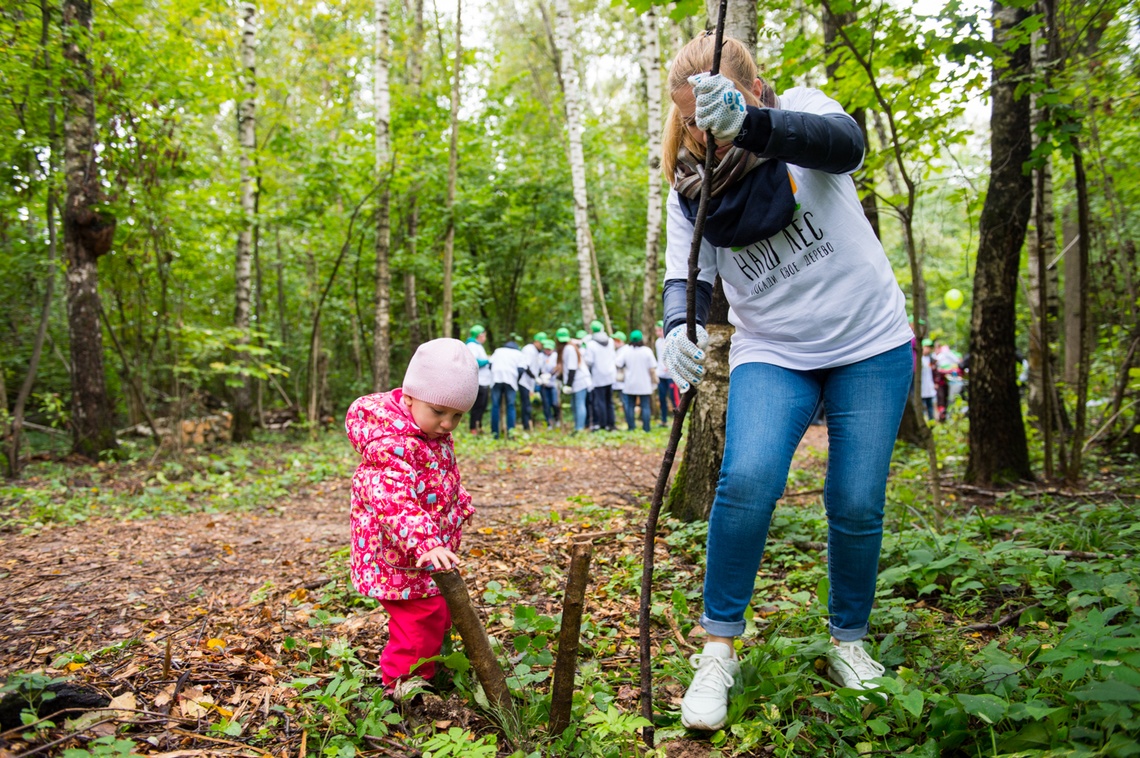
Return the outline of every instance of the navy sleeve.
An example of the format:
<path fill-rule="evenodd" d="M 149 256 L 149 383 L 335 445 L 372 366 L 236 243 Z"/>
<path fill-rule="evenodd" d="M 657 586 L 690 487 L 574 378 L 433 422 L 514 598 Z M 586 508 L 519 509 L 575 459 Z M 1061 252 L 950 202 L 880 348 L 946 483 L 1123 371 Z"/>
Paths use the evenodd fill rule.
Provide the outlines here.
<path fill-rule="evenodd" d="M 687 281 L 683 279 L 670 279 L 665 281 L 663 289 L 664 323 L 664 331 L 666 335 L 679 324 L 685 324 L 687 307 L 686 294 Z M 704 326 L 707 322 L 712 296 L 712 287 L 710 283 L 698 280 L 697 284 L 695 318 L 698 325 Z"/>
<path fill-rule="evenodd" d="M 803 112 L 747 106 L 745 121 L 733 144 L 768 158 L 776 158 L 801 167 L 837 174 L 849 173 L 859 167 L 863 159 L 865 147 L 862 133 L 857 123 L 849 115 L 838 113 L 820 115 Z"/>

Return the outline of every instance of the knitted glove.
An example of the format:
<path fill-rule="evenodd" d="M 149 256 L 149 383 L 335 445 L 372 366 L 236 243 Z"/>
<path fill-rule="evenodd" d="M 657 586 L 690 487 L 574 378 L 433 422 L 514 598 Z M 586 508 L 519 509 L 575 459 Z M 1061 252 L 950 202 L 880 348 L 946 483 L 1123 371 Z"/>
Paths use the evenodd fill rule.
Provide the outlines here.
<path fill-rule="evenodd" d="M 695 122 L 698 128 L 705 132 L 711 130 L 716 138 L 722 140 L 730 140 L 737 136 L 745 119 L 746 109 L 745 100 L 732 81 L 721 74 L 710 76 L 706 74 L 698 74 L 688 78 L 695 96 Z"/>
<path fill-rule="evenodd" d="M 673 328 L 666 337 L 663 360 L 673 377 L 680 391 L 687 392 L 690 387 L 699 384 L 705 371 L 703 364 L 705 357 L 704 349 L 708 344 L 708 332 L 701 326 L 697 326 L 697 344 L 692 343 L 687 337 L 686 326 L 682 324 Z"/>

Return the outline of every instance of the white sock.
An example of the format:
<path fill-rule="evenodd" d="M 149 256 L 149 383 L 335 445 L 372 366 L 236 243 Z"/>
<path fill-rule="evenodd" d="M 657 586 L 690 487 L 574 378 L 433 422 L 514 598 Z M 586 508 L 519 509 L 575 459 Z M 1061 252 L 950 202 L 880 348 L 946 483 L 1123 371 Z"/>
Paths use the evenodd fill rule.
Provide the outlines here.
<path fill-rule="evenodd" d="M 736 659 L 735 651 L 732 645 L 720 642 L 711 641 L 706 643 L 702 651 L 702 655 L 711 655 L 716 657 L 732 659 Z"/>

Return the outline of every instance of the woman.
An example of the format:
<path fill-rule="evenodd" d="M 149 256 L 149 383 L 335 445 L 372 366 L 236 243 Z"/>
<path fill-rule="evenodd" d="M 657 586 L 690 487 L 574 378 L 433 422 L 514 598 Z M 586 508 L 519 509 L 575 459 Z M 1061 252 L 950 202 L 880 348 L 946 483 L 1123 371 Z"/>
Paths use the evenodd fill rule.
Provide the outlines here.
<path fill-rule="evenodd" d="M 862 211 L 850 173 L 862 165 L 863 143 L 859 128 L 837 103 L 815 89 L 794 88 L 777 97 L 758 76 L 755 62 L 742 42 L 725 39 L 719 76 L 709 76 L 715 39 L 707 34 L 686 45 L 670 68 L 671 109 L 663 143 L 663 165 L 673 188 L 667 203 L 668 228 L 664 298 L 665 361 L 682 392 L 701 380 L 707 334 L 701 326 L 696 345 L 686 337 L 684 292 L 708 129 L 717 137 L 713 191 L 700 250 L 697 322 L 704 324 L 715 276 L 720 275 L 735 329 L 729 357 L 730 378 L 724 458 L 709 524 L 702 624 L 709 640 L 701 654 L 691 657 L 696 673 L 681 705 L 684 726 L 715 731 L 725 724 L 728 691 L 738 670 L 733 640 L 742 633 L 774 506 L 783 493 L 794 452 L 821 399 L 826 409 L 829 428 L 828 469 L 824 496 L 829 525 L 830 632 L 829 673 L 840 685 L 863 690 L 885 670 L 862 647 L 874 595 L 889 462 L 914 371 L 904 299 L 883 250 Z"/>

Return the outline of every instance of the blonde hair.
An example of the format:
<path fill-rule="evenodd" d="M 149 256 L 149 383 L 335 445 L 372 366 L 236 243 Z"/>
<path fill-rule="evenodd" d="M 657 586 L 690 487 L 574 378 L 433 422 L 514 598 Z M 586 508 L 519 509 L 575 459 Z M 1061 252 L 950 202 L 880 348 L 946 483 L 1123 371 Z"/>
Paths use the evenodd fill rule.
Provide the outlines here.
<path fill-rule="evenodd" d="M 711 69 L 715 47 L 715 36 L 706 32 L 686 44 L 674 59 L 669 70 L 668 89 L 671 98 L 677 91 L 690 86 L 688 78 L 695 74 L 707 72 Z M 696 160 L 703 161 L 705 156 L 705 141 L 694 139 L 674 102 L 670 106 L 665 122 L 662 137 L 662 168 L 666 181 L 673 185 L 678 151 L 683 145 Z M 737 39 L 725 37 L 723 41 L 720 68 L 720 73 L 733 81 L 748 105 L 761 105 L 753 93 L 753 84 L 759 77 L 758 67 L 748 47 Z M 766 95 L 769 89 L 764 85 Z"/>

